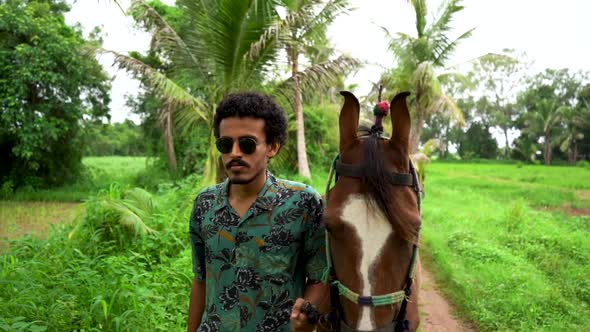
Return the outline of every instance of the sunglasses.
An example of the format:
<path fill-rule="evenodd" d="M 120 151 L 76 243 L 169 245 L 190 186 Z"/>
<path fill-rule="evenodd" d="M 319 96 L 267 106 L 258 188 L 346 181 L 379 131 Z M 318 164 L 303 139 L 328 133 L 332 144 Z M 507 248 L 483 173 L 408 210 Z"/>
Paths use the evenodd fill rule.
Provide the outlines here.
<path fill-rule="evenodd" d="M 240 137 L 238 140 L 238 144 L 241 151 L 245 154 L 249 155 L 255 152 L 257 147 L 260 143 L 255 140 L 254 138 L 250 137 Z M 216 145 L 217 149 L 220 153 L 225 154 L 229 153 L 233 150 L 234 139 L 229 137 L 221 137 L 216 140 Z"/>

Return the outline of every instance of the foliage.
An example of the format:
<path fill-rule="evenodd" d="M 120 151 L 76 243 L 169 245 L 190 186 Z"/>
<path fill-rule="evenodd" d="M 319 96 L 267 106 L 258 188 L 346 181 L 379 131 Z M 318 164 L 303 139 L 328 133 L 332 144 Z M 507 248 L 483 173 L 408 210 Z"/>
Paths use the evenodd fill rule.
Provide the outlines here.
<path fill-rule="evenodd" d="M 143 27 L 152 33 L 153 38 L 152 43 L 154 51 L 174 69 L 169 72 L 161 72 L 138 59 L 108 51 L 115 55 L 115 61 L 120 67 L 141 77 L 161 104 L 157 119 L 162 129 L 170 168 L 177 169 L 177 161 L 173 137 L 180 132 L 189 135 L 190 130 L 198 126 L 207 128 L 207 147 L 205 172 L 208 182 L 215 181 L 218 165 L 218 155 L 212 143 L 212 116 L 217 104 L 225 94 L 231 91 L 254 88 L 260 85 L 263 75 L 276 54 L 273 39 L 252 53 L 251 46 L 259 40 L 276 17 L 271 1 L 225 1 L 207 2 L 179 1 L 179 6 L 185 15 L 187 32 L 184 36 L 179 35 L 155 9 L 143 1 L 137 0 L 132 2 L 130 11 Z M 206 78 L 207 85 L 201 89 L 192 89 L 186 78 L 192 77 Z"/>
<path fill-rule="evenodd" d="M 328 168 L 334 158 L 338 152 L 338 121 L 339 107 L 327 104 L 323 106 L 320 105 L 308 106 L 304 108 L 304 115 L 306 132 L 305 141 L 312 171 L 323 168 Z M 297 160 L 296 156 L 288 151 L 295 151 L 296 141 L 288 138 L 287 145 L 275 158 L 270 165 L 272 171 L 278 174 L 285 174 L 297 173 Z M 289 137 L 293 137 L 296 132 L 296 128 L 294 119 L 295 115 L 290 112 L 288 121 L 289 125 L 288 130 Z M 306 178 L 300 177 L 299 181 Z M 309 179 L 306 181 L 301 181 L 307 183 Z"/>
<path fill-rule="evenodd" d="M 142 134 L 140 127 L 128 119 L 121 123 L 103 123 L 89 122 L 84 125 L 82 139 L 84 150 L 83 152 L 85 156 L 142 156 L 146 155 L 147 149 L 147 144 Z"/>
<path fill-rule="evenodd" d="M 0 150 L 2 155 L 7 157 L 0 165 L 0 182 L 10 181 L 15 188 L 23 186 L 39 187 L 59 185 L 75 180 L 81 169 L 80 121 L 84 118 L 100 118 L 108 116 L 109 91 L 110 87 L 107 75 L 88 50 L 90 46 L 82 37 L 79 27 L 70 27 L 65 24 L 63 13 L 69 10 L 65 2 L 57 0 L 47 1 L 20 1 L 8 0 L 0 2 L 0 88 Z"/>
<path fill-rule="evenodd" d="M 165 170 L 165 165 L 158 164 L 158 159 L 154 160 L 143 157 L 132 157 L 110 156 L 108 157 L 83 157 L 83 171 L 74 183 L 57 188 L 45 189 L 37 189 L 29 187 L 22 187 L 13 192 L 11 190 L 1 194 L 0 199 L 19 201 L 47 201 L 82 202 L 99 190 L 109 188 L 114 182 L 123 187 L 137 186 L 154 191 L 158 189 L 158 184 L 170 180 L 170 176 Z"/>
<path fill-rule="evenodd" d="M 524 83 L 525 78 L 524 73 L 527 68 L 527 64 L 523 61 L 524 55 L 518 55 L 514 50 L 506 49 L 499 54 L 489 53 L 478 58 L 473 64 L 473 68 L 470 73 L 471 78 L 475 83 L 480 96 L 477 104 L 480 109 L 478 113 L 487 124 L 491 127 L 497 126 L 501 129 L 504 135 L 505 146 L 503 155 L 506 159 L 509 156 L 510 146 L 508 139 L 508 132 L 514 125 L 515 120 L 521 110 L 516 104 L 516 98 Z"/>
<path fill-rule="evenodd" d="M 290 89 L 286 94 L 292 96 L 292 104 L 297 125 L 295 138 L 296 143 L 298 174 L 305 178 L 311 178 L 308 160 L 307 146 L 305 140 L 305 125 L 303 107 L 303 92 L 309 95 L 321 91 L 359 65 L 358 61 L 342 54 L 338 59 L 329 60 L 331 50 L 325 45 L 317 45 L 327 42 L 326 33 L 327 27 L 337 16 L 350 11 L 350 4 L 348 0 L 332 0 L 326 1 L 308 0 L 300 1 L 282 0 L 282 6 L 287 12 L 286 17 L 279 21 L 268 30 L 266 36 L 278 35 L 279 45 L 285 49 L 290 67 L 291 78 L 286 82 Z M 300 57 L 304 51 L 312 56 L 312 61 L 325 60 L 319 63 L 313 63 L 304 71 L 300 73 Z M 263 38 L 258 44 L 265 44 L 267 38 Z"/>
<path fill-rule="evenodd" d="M 461 4 L 461 0 L 453 0 L 446 2 L 432 23 L 427 24 L 427 18 L 428 12 L 426 0 L 411 0 L 415 12 L 417 37 L 404 33 L 399 33 L 394 37 L 384 28 L 390 40 L 389 47 L 395 56 L 398 63 L 397 67 L 382 74 L 381 80 L 387 89 L 394 92 L 411 91 L 410 105 L 413 116 L 413 126 L 411 136 L 412 152 L 418 152 L 422 127 L 427 119 L 433 114 L 438 112 L 450 114 L 458 122 L 462 122 L 462 113 L 452 99 L 442 93 L 441 89 L 440 76 L 435 72 L 436 68 L 443 68 L 446 62 L 461 41 L 469 37 L 474 29 L 466 31 L 453 40 L 449 36 L 453 17 L 464 8 Z"/>
<path fill-rule="evenodd" d="M 435 162 L 429 166 L 428 195 L 424 203 L 422 253 L 443 284 L 442 290 L 457 304 L 459 312 L 483 330 L 586 330 L 590 325 L 588 281 L 584 276 L 590 265 L 587 218 L 537 209 L 543 207 L 558 209 L 564 206 L 588 209 L 590 205 L 586 192 L 590 191 L 589 170 L 585 168 L 497 164 L 444 164 Z M 40 330 L 136 330 L 165 331 L 185 329 L 187 301 L 192 279 L 190 250 L 186 235 L 191 203 L 199 187 L 200 178 L 191 177 L 176 183 L 161 184 L 157 196 L 138 191 L 140 195 L 131 200 L 129 190 L 114 185 L 85 202 L 86 214 L 77 225 L 56 226 L 45 241 L 27 237 L 11 242 L 11 247 L 0 256 L 0 326 L 12 326 L 16 330 L 34 326 Z M 112 202 L 142 212 L 142 222 L 155 232 L 142 234 L 130 231 L 120 223 L 119 211 L 104 202 Z M 326 185 L 328 166 L 315 169 L 312 184 L 322 192 Z"/>
<path fill-rule="evenodd" d="M 485 158 L 492 159 L 496 157 L 498 148 L 496 140 L 492 136 L 487 126 L 476 122 L 477 123 L 472 123 L 468 130 L 463 135 L 459 142 L 458 152 L 460 156 L 467 159 L 476 158 Z"/>
<path fill-rule="evenodd" d="M 523 124 L 522 131 L 537 143 L 543 144 L 543 153 L 545 164 L 551 164 L 553 147 L 556 145 L 554 138 L 559 135 L 560 125 L 567 110 L 575 106 L 576 97 L 577 91 L 580 87 L 580 82 L 575 76 L 566 69 L 560 70 L 552 70 L 548 69 L 543 72 L 538 74 L 532 78 L 526 91 L 519 96 L 519 103 L 526 109 L 520 121 Z M 542 142 L 537 139 L 542 137 Z"/>
<path fill-rule="evenodd" d="M 40 330 L 62 331 L 73 330 L 138 330 L 162 331 L 179 330 L 186 323 L 186 298 L 192 279 L 190 264 L 190 252 L 185 237 L 191 199 L 196 194 L 195 177 L 181 183 L 179 187 L 169 187 L 157 198 L 140 191 L 125 191 L 115 185 L 85 203 L 86 215 L 73 232 L 73 226 L 57 227 L 45 241 L 29 237 L 12 242 L 10 251 L 0 256 L 0 303 L 0 326 L 13 325 L 18 321 L 35 326 Z M 121 224 L 120 209 L 115 205 L 125 205 L 126 209 L 142 212 L 142 221 L 154 232 L 142 233 L 130 232 Z M 130 199 L 133 193 L 139 194 Z"/>

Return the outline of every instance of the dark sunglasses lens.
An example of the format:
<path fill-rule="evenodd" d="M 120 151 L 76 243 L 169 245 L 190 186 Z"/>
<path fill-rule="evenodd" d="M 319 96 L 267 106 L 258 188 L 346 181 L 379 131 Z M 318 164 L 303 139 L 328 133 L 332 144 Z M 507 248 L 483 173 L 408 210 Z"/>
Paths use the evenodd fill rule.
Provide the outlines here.
<path fill-rule="evenodd" d="M 233 139 L 232 139 L 228 137 L 223 137 L 216 140 L 216 146 L 219 152 L 223 154 L 229 153 L 232 149 L 233 145 Z"/>
<path fill-rule="evenodd" d="M 239 146 L 241 151 L 246 154 L 251 154 L 255 152 L 257 146 L 257 142 L 253 139 L 252 138 L 244 137 L 245 138 L 240 138 L 239 142 Z"/>

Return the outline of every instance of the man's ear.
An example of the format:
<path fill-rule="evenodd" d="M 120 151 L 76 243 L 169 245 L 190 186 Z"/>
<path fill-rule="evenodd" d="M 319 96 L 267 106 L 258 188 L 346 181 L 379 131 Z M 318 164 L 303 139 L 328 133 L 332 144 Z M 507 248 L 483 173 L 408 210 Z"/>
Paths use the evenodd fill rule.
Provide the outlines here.
<path fill-rule="evenodd" d="M 271 159 L 276 156 L 279 151 L 281 146 L 280 143 L 276 142 L 268 144 L 268 148 L 269 147 L 266 154 L 267 158 Z"/>

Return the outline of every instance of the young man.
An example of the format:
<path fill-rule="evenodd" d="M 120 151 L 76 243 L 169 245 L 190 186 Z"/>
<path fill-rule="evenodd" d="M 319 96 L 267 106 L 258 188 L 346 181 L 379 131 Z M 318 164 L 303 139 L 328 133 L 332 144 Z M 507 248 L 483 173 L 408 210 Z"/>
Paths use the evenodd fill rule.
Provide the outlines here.
<path fill-rule="evenodd" d="M 317 305 L 328 297 L 327 286 L 319 282 L 325 269 L 324 232 L 321 196 L 309 186 L 276 178 L 267 169 L 269 160 L 276 155 L 285 143 L 287 126 L 284 111 L 269 97 L 255 93 L 238 93 L 227 95 L 217 108 L 214 118 L 214 134 L 227 176 L 224 182 L 201 191 L 195 201 L 190 221 L 190 234 L 193 256 L 193 268 L 195 275 L 190 296 L 188 332 L 231 331 L 309 331 L 313 329 L 300 309 L 305 300 Z"/>

